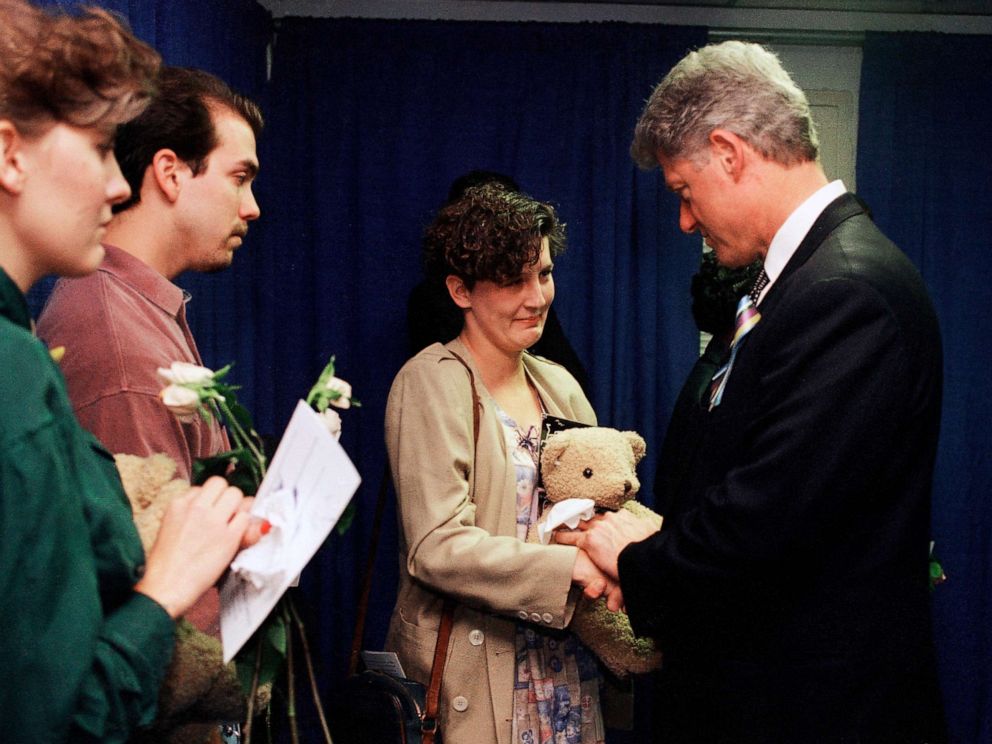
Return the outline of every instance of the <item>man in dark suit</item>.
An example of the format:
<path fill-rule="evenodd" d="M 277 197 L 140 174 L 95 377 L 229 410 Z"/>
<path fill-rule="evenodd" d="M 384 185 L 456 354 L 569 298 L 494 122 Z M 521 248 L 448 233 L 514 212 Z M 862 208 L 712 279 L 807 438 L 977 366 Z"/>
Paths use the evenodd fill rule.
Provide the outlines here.
<path fill-rule="evenodd" d="M 621 585 L 609 598 L 614 607 L 623 602 L 636 632 L 656 637 L 664 651 L 659 742 L 934 742 L 944 738 L 933 651 L 927 576 L 931 483 L 940 415 L 942 364 L 938 324 L 919 273 L 838 181 L 829 183 L 817 159 L 817 141 L 806 98 L 770 52 L 755 44 L 727 42 L 690 53 L 658 84 L 637 126 L 632 153 L 643 166 L 661 165 L 667 185 L 680 199 L 680 228 L 701 233 L 723 266 L 742 266 L 760 257 L 768 280 L 739 305 L 737 339 L 723 366 L 694 407 L 693 445 L 680 451 L 687 461 L 656 497 L 666 508 L 663 528 L 650 536 L 623 514 L 605 515 L 558 539 L 581 547 Z"/>

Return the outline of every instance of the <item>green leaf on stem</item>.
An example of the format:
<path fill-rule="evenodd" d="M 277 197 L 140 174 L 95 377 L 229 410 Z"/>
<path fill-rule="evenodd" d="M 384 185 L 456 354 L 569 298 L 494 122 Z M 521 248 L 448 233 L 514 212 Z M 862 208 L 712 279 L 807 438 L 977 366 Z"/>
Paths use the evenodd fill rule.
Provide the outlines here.
<path fill-rule="evenodd" d="M 257 492 L 260 484 L 260 480 L 256 469 L 247 464 L 239 462 L 234 469 L 227 473 L 225 477 L 230 485 L 238 488 L 247 496 L 254 496 Z"/>
<path fill-rule="evenodd" d="M 333 354 L 309 392 L 306 399 L 307 404 L 315 407 L 318 411 L 322 412 L 327 406 L 326 402 L 318 400 L 326 389 L 327 382 L 334 376 L 335 370 L 335 357 Z"/>
<path fill-rule="evenodd" d="M 215 475 L 225 477 L 228 470 L 231 466 L 233 460 L 233 456 L 231 452 L 225 452 L 214 456 L 199 458 L 194 460 L 192 466 L 192 474 L 191 481 L 192 485 L 202 485 L 206 480 Z"/>
<path fill-rule="evenodd" d="M 273 681 L 282 668 L 286 658 L 286 640 L 288 628 L 284 615 L 277 607 L 234 658 L 239 680 L 245 695 L 250 693 L 254 675 L 256 657 L 260 643 L 262 648 L 258 684 L 263 685 Z"/>
<path fill-rule="evenodd" d="M 351 500 L 339 519 L 335 528 L 336 534 L 343 535 L 349 529 L 354 519 L 356 512 L 355 502 Z"/>
<path fill-rule="evenodd" d="M 257 491 L 260 483 L 253 453 L 245 448 L 220 453 L 214 456 L 193 460 L 192 485 L 201 485 L 209 478 L 216 475 L 225 478 L 229 484 L 238 487 L 247 495 L 254 495 Z"/>
<path fill-rule="evenodd" d="M 246 431 L 253 435 L 257 438 L 254 428 L 251 413 L 233 397 L 228 399 L 230 409 L 233 415 L 237 420 L 238 424 Z"/>

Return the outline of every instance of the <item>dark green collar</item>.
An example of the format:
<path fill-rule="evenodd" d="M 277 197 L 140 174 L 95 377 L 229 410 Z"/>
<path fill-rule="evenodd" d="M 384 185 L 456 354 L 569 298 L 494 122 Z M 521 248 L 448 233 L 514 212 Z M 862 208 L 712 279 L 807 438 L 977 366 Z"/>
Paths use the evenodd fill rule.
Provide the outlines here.
<path fill-rule="evenodd" d="M 21 326 L 27 330 L 31 329 L 31 324 L 29 310 L 24 296 L 20 290 L 8 276 L 4 270 L 0 267 L 0 316 L 8 319 L 15 324 Z"/>

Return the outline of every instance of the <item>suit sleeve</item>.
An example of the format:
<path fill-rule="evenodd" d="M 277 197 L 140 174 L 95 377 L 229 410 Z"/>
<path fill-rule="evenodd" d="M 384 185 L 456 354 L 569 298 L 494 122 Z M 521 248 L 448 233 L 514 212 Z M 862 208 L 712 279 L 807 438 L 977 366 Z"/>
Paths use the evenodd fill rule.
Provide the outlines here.
<path fill-rule="evenodd" d="M 493 534 L 476 524 L 477 503 L 499 499 L 502 509 L 515 509 L 515 493 L 488 493 L 488 486 L 476 479 L 469 379 L 457 361 L 415 360 L 401 371 L 392 387 L 387 406 L 386 439 L 397 495 L 400 522 L 407 548 L 406 567 L 411 577 L 436 591 L 483 610 L 516 617 L 521 608 L 556 617 L 550 627 L 563 627 L 569 622 L 576 597 L 569 597 L 576 550 L 568 546 L 528 544 L 513 536 Z M 497 457 L 497 447 L 482 431 L 477 458 Z"/>
<path fill-rule="evenodd" d="M 761 343 L 743 347 L 737 361 L 759 371 L 755 375 L 733 372 L 724 396 L 751 396 L 743 420 L 727 422 L 738 438 L 723 481 L 701 493 L 688 496 L 693 504 L 652 538 L 625 548 L 619 560 L 621 584 L 635 631 L 656 636 L 664 625 L 666 608 L 694 603 L 700 596 L 717 603 L 750 587 L 760 592 L 761 585 L 789 573 L 801 557 L 845 531 L 862 529 L 849 516 L 871 510 L 854 502 L 871 497 L 891 474 L 887 449 L 899 433 L 910 385 L 906 382 L 911 366 L 897 320 L 882 297 L 866 283 L 846 278 L 816 282 L 760 322 L 766 325 Z"/>

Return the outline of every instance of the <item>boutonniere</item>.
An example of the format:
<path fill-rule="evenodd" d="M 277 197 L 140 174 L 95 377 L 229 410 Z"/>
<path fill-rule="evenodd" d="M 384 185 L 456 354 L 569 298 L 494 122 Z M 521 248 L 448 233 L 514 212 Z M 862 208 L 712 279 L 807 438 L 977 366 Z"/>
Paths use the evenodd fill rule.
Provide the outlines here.
<path fill-rule="evenodd" d="M 935 543 L 931 540 L 929 555 L 929 580 L 930 590 L 932 591 L 939 585 L 945 582 L 948 579 L 941 565 L 934 555 L 934 547 Z"/>

